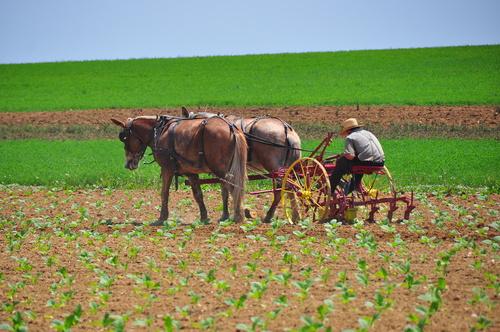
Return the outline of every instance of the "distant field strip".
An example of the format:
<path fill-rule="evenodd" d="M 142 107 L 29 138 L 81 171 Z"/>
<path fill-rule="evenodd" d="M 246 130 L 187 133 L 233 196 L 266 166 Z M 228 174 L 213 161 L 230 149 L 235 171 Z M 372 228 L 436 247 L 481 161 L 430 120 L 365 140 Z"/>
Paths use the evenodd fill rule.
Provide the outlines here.
<path fill-rule="evenodd" d="M 397 105 L 431 105 L 500 104 L 500 45 L 486 46 L 313 53 L 240 56 L 76 62 L 29 64 L 0 65 L 0 111 L 28 111 L 81 109 L 192 106 L 251 106 L 316 105 L 388 104 Z"/>
<path fill-rule="evenodd" d="M 122 143 L 117 140 L 61 141 L 26 140 L 1 140 L 0 145 L 0 184 L 11 184 L 81 187 L 88 186 L 121 187 L 130 188 L 156 186 L 160 183 L 159 170 L 157 164 L 143 165 L 137 170 L 132 172 L 124 169 L 124 155 Z M 500 143 L 495 140 L 424 139 L 420 140 L 408 139 L 382 141 L 387 157 L 387 163 L 398 184 L 402 186 L 416 186 L 437 185 L 453 187 L 459 185 L 475 187 L 485 186 L 498 190 L 500 183 Z M 331 145 L 330 151 L 335 154 L 341 150 L 342 143 L 339 139 Z M 304 141 L 304 148 L 313 148 L 319 141 Z M 146 160 L 153 159 L 146 154 Z"/>
<path fill-rule="evenodd" d="M 29 124 L 20 126 L 14 125 L 6 125 L 0 124 L 0 140 L 29 139 L 39 139 L 56 140 L 71 139 L 78 140 L 101 139 L 115 139 L 117 136 L 117 126 L 110 124 L 96 126 L 88 125 L 48 125 L 38 126 Z M 409 124 L 401 125 L 395 124 L 387 127 L 371 124 L 368 128 L 380 138 L 389 139 L 414 138 L 444 138 L 495 139 L 500 140 L 500 131 L 496 128 L 484 127 L 431 125 Z M 335 128 L 331 124 L 318 122 L 313 124 L 298 122 L 294 124 L 294 128 L 302 139 L 322 139 L 330 131 Z"/>

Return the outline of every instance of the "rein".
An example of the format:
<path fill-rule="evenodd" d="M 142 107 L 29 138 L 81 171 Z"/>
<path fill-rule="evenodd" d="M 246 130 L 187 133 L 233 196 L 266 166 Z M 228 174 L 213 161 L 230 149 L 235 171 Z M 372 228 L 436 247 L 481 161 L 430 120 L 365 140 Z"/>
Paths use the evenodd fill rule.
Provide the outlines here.
<path fill-rule="evenodd" d="M 293 150 L 307 152 L 313 152 L 313 150 L 291 147 L 288 138 L 288 130 L 294 130 L 288 123 L 277 117 L 272 116 L 268 115 L 264 115 L 255 118 L 249 123 L 243 127 L 243 121 L 241 124 L 241 129 L 246 137 L 247 141 L 260 143 L 266 145 L 287 149 L 287 155 L 285 159 L 286 161 L 288 158 L 288 151 Z M 263 119 L 274 119 L 278 120 L 283 124 L 285 131 L 285 137 L 286 145 L 272 142 L 264 139 L 261 137 L 252 134 L 252 130 L 257 122 Z M 251 147 L 249 143 L 249 150 L 251 150 Z M 239 118 L 242 120 L 244 118 Z"/>

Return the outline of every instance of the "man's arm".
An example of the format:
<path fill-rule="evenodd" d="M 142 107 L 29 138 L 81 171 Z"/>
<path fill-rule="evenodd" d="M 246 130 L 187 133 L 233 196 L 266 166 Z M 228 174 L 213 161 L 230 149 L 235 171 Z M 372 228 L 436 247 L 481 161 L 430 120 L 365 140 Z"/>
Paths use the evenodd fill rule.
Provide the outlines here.
<path fill-rule="evenodd" d="M 348 138 L 346 138 L 345 145 L 344 153 L 340 156 L 343 157 L 344 157 L 349 160 L 353 160 L 355 157 L 355 151 L 354 144 L 352 140 Z"/>

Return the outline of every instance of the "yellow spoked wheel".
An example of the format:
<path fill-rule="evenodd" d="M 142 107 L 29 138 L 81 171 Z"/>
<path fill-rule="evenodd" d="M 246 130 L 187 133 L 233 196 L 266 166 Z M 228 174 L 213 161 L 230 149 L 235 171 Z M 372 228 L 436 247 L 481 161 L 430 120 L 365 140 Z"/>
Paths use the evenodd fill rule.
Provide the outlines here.
<path fill-rule="evenodd" d="M 313 222 L 320 221 L 327 217 L 329 209 L 331 190 L 328 174 L 322 164 L 315 159 L 306 157 L 296 160 L 287 170 L 283 178 L 282 183 L 281 199 L 285 215 L 289 222 L 293 223 L 306 218 L 310 218 Z"/>

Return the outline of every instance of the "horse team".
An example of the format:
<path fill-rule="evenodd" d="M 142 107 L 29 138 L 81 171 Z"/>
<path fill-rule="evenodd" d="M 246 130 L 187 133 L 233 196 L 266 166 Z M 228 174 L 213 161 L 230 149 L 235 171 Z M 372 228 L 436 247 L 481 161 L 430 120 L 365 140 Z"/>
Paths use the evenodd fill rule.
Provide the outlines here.
<path fill-rule="evenodd" d="M 161 193 L 162 199 L 160 217 L 150 225 L 160 226 L 168 219 L 169 213 L 168 207 L 169 191 L 173 178 L 180 175 L 189 178 L 194 198 L 200 209 L 200 220 L 209 221 L 200 184 L 199 174 L 211 173 L 221 182 L 223 203 L 221 221 L 229 218 L 228 197 L 232 195 L 234 212 L 233 218 L 236 223 L 244 220 L 243 199 L 247 174 L 247 168 L 270 173 L 290 164 L 300 158 L 301 141 L 298 135 L 290 125 L 280 119 L 268 116 L 252 118 L 241 118 L 208 113 L 190 113 L 183 107 L 181 117 L 169 116 L 141 116 L 129 119 L 125 122 L 115 119 L 110 120 L 121 128 L 119 138 L 124 143 L 125 153 L 125 167 L 131 170 L 136 169 L 147 148 L 151 148 L 155 160 L 161 167 L 162 186 Z M 268 223 L 273 216 L 281 198 L 279 192 L 275 192 L 272 204 L 263 221 Z"/>

